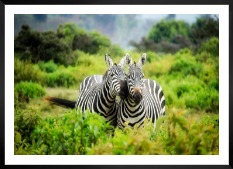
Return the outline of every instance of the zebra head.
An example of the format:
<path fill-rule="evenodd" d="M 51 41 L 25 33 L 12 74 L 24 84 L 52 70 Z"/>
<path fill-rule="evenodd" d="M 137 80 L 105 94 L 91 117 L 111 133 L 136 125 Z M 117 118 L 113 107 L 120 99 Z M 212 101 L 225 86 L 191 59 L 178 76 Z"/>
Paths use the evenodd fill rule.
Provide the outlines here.
<path fill-rule="evenodd" d="M 142 68 L 146 61 L 146 53 L 143 53 L 141 57 L 138 62 L 139 63 L 134 62 L 133 64 L 131 57 L 128 62 L 129 64 L 129 70 L 127 78 L 127 82 L 128 86 L 129 94 L 135 103 L 138 104 L 142 99 L 142 90 L 144 86 L 143 77 L 144 79 L 144 74 L 142 70 Z"/>
<path fill-rule="evenodd" d="M 118 95 L 123 99 L 127 96 L 127 91 L 129 90 L 125 90 L 126 82 L 126 78 L 124 70 L 124 67 L 127 63 L 127 57 L 129 56 L 125 56 L 120 60 L 119 64 L 113 63 L 112 59 L 111 58 L 107 53 L 105 56 L 105 60 L 108 67 L 108 69 L 105 75 L 107 80 L 110 82 L 109 88 L 110 92 L 110 93 Z"/>

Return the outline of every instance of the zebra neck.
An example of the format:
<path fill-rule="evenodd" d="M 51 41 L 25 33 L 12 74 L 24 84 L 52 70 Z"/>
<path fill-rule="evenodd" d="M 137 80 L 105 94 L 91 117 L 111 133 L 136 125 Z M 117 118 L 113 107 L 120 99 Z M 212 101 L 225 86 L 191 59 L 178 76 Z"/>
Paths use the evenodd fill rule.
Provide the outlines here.
<path fill-rule="evenodd" d="M 108 103 L 109 107 L 112 103 L 112 106 L 115 102 L 116 94 L 117 93 L 111 92 L 110 87 L 110 83 L 112 82 L 106 81 L 103 85 L 101 92 L 100 91 L 101 98 L 103 98 L 107 105 Z"/>
<path fill-rule="evenodd" d="M 133 99 L 134 98 L 130 96 L 130 93 L 127 98 L 125 99 L 125 103 L 126 102 L 128 106 L 133 107 L 137 107 L 141 105 L 142 103 L 142 101 L 140 101 L 137 105 Z"/>

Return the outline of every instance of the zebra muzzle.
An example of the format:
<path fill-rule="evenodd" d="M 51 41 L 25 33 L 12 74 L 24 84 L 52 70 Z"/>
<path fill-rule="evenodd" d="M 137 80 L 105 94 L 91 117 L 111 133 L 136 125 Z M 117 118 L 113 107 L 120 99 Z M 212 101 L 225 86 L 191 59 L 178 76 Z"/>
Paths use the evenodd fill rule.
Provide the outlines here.
<path fill-rule="evenodd" d="M 137 105 L 142 99 L 142 94 L 140 93 L 135 93 L 133 97 L 134 100 Z"/>
<path fill-rule="evenodd" d="M 133 94 L 134 92 L 133 97 L 133 98 L 136 104 L 137 104 L 141 101 L 142 97 L 142 91 L 140 87 L 135 87 L 133 90 Z"/>

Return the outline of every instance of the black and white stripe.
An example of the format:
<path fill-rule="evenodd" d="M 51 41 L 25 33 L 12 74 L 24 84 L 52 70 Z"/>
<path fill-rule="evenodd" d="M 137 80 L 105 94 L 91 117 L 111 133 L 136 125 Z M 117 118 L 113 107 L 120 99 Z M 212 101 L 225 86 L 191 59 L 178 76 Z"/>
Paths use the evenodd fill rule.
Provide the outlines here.
<path fill-rule="evenodd" d="M 118 108 L 117 119 L 117 124 L 119 128 L 125 128 L 126 123 L 132 127 L 136 125 L 141 126 L 147 118 L 151 119 L 154 124 L 154 129 L 156 125 L 156 119 L 165 114 L 165 98 L 161 87 L 156 81 L 148 79 L 143 79 L 144 75 L 141 67 L 145 64 L 146 58 L 146 54 L 144 53 L 137 64 L 130 61 L 128 74 L 127 79 L 127 83 L 129 92 L 128 96 L 124 99 L 122 99 L 120 103 Z M 127 54 L 127 58 L 131 60 L 130 56 Z"/>
<path fill-rule="evenodd" d="M 125 78 L 125 73 L 123 69 L 123 68 L 126 63 L 126 57 L 122 58 L 119 64 L 113 64 L 113 62 L 109 55 L 105 54 L 105 60 L 108 67 L 108 69 L 105 74 L 106 75 L 96 75 L 90 76 L 84 79 L 82 83 L 80 85 L 80 92 L 75 105 L 77 109 L 81 109 L 83 111 L 88 109 L 92 112 L 100 113 L 103 117 L 104 116 L 107 121 L 114 125 L 116 125 L 117 120 L 116 119 L 117 106 L 116 96 L 120 94 L 121 88 L 121 84 L 124 84 Z M 120 95 L 123 97 L 124 93 Z"/>

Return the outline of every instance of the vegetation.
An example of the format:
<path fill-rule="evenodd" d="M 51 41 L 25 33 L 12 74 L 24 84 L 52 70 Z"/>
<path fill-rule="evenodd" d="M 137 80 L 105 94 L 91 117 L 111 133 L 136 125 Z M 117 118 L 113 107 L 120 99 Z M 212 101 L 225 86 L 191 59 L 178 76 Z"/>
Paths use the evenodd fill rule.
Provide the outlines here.
<path fill-rule="evenodd" d="M 36 63 L 40 61 L 44 61 L 46 62 L 52 60 L 56 63 L 62 64 L 67 66 L 68 65 L 74 65 L 79 55 L 73 54 L 77 49 L 86 53 L 93 54 L 100 52 L 108 52 L 111 50 L 113 54 L 123 54 L 122 50 L 115 45 L 112 45 L 110 40 L 106 37 L 97 32 L 91 32 L 89 33 L 79 28 L 75 24 L 69 23 L 64 25 L 60 25 L 56 32 L 50 31 L 42 32 L 38 32 L 33 30 L 27 25 L 23 25 L 21 30 L 18 35 L 15 39 L 15 54 L 21 53 L 17 56 L 22 60 L 29 60 L 33 63 Z"/>
<path fill-rule="evenodd" d="M 110 39 L 97 32 L 87 32 L 70 23 L 61 26 L 54 32 L 37 32 L 27 26 L 23 26 L 19 34 L 15 39 L 15 63 L 14 75 L 15 85 L 14 90 L 15 94 L 14 107 L 15 111 L 14 126 L 15 131 L 14 150 L 15 154 L 134 154 L 219 154 L 219 128 L 218 124 L 219 114 L 219 41 L 216 32 L 209 30 L 208 24 L 216 26 L 216 21 L 208 18 L 200 18 L 191 27 L 184 22 L 171 20 L 163 21 L 157 26 L 152 27 L 150 35 L 146 39 L 152 44 L 139 47 L 134 51 L 125 51 L 111 43 Z M 104 118 L 97 114 L 88 112 L 81 113 L 80 111 L 70 110 L 48 104 L 42 97 L 51 96 L 76 100 L 78 93 L 77 89 L 84 78 L 94 74 L 105 74 L 106 66 L 104 59 L 104 54 L 109 53 L 117 64 L 125 52 L 129 52 L 135 61 L 139 59 L 142 49 L 148 54 L 147 62 L 143 69 L 146 78 L 154 79 L 163 87 L 166 103 L 166 115 L 158 119 L 155 132 L 150 121 L 145 122 L 144 128 L 132 128 L 127 127 L 123 130 L 116 128 L 105 122 Z M 178 35 L 184 37 L 189 43 L 183 46 L 179 43 L 180 47 L 172 51 L 153 49 L 153 45 L 164 47 L 164 43 L 175 43 Z M 208 29 L 205 34 L 194 32 L 199 30 L 201 25 Z M 159 34 L 164 28 L 163 34 Z"/>
<path fill-rule="evenodd" d="M 43 96 L 45 95 L 45 91 L 44 89 L 41 85 L 31 82 L 21 82 L 17 84 L 16 84 L 14 89 L 16 90 L 14 90 L 15 96 L 16 98 L 14 99 L 21 99 L 29 101 L 29 99 L 30 99 Z M 21 101 L 23 100 L 18 100 Z"/>
<path fill-rule="evenodd" d="M 166 52 L 174 53 L 184 48 L 189 48 L 194 50 L 194 51 L 198 50 L 201 45 L 207 40 L 214 37 L 218 39 L 219 33 L 219 25 L 218 18 L 215 18 L 208 15 L 204 15 L 204 16 L 197 19 L 196 22 L 190 25 L 184 21 L 167 20 L 163 20 L 153 26 L 149 32 L 148 36 L 143 37 L 139 43 L 132 41 L 130 42 L 132 46 L 136 47 L 137 51 L 152 50 L 158 52 Z M 211 42 L 214 43 L 216 42 Z"/>

